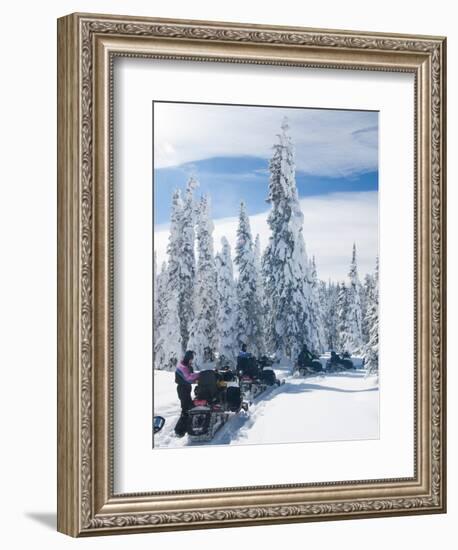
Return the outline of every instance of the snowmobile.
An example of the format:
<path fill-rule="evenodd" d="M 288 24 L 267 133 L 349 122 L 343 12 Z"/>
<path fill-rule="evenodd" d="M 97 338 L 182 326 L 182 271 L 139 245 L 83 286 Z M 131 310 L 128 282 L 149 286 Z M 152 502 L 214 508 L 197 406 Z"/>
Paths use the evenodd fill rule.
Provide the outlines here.
<path fill-rule="evenodd" d="M 222 371 L 230 370 L 234 371 L 235 368 L 233 362 L 224 355 L 218 355 L 217 353 L 216 362 L 216 366 L 217 370 L 221 372 Z"/>
<path fill-rule="evenodd" d="M 341 372 L 341 371 L 354 369 L 355 367 L 353 363 L 350 358 L 351 357 L 349 353 L 345 352 L 340 356 L 335 353 L 336 352 L 331 352 L 331 357 L 326 363 L 326 371 L 329 372 Z"/>
<path fill-rule="evenodd" d="M 274 370 L 272 367 L 274 363 L 274 359 L 263 354 L 258 360 L 258 364 L 261 371 L 260 376 L 261 380 L 269 386 L 275 385 L 279 386 L 285 383 L 284 379 L 280 380 L 278 379 Z"/>
<path fill-rule="evenodd" d="M 195 391 L 194 405 L 188 412 L 188 422 L 187 431 L 190 442 L 206 442 L 211 440 L 219 429 L 228 421 L 230 417 L 248 409 L 248 404 L 243 401 L 240 389 L 235 376 L 229 368 L 221 373 L 214 370 L 201 371 Z"/>
<path fill-rule="evenodd" d="M 308 364 L 297 366 L 297 372 L 298 372 L 300 376 L 315 375 L 322 372 L 323 368 L 321 362 L 317 360 L 313 360 Z"/>
<path fill-rule="evenodd" d="M 299 360 L 295 367 L 292 373 L 297 372 L 300 376 L 315 375 L 322 372 L 323 368 L 322 364 L 317 355 L 311 354 L 310 358 L 306 360 Z"/>
<path fill-rule="evenodd" d="M 240 382 L 240 386 L 241 392 L 244 398 L 251 402 L 268 388 L 275 385 L 278 386 L 285 382 L 277 379 L 275 372 L 272 367 L 273 361 L 266 356 L 261 356 L 258 361 L 253 357 L 238 357 L 238 363 L 237 370 Z"/>

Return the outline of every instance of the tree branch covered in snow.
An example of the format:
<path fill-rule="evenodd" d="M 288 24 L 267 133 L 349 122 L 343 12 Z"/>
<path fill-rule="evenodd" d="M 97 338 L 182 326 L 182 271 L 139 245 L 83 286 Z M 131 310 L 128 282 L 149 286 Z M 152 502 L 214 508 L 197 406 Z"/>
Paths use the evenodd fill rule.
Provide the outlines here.
<path fill-rule="evenodd" d="M 206 349 L 215 354 L 218 342 L 217 309 L 217 280 L 215 260 L 213 248 L 213 223 L 210 217 L 210 198 L 205 195 L 201 198 L 197 231 L 197 249 L 198 253 L 194 305 L 194 319 L 191 325 L 188 348 L 196 352 L 196 360 L 199 364 L 204 361 Z"/>

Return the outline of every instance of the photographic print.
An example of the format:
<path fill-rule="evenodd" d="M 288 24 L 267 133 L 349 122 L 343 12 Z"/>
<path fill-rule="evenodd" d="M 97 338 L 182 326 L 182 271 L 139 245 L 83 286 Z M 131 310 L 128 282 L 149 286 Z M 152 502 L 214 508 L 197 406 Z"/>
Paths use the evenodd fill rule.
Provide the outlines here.
<path fill-rule="evenodd" d="M 153 447 L 158 449 L 200 445 L 236 445 L 377 439 L 379 435 L 379 337 L 378 111 L 169 102 L 153 102 L 154 271 L 153 292 Z"/>
<path fill-rule="evenodd" d="M 446 37 L 310 28 L 83 13 L 75 13 L 58 19 L 58 152 L 58 193 L 57 474 L 57 530 L 74 537 L 445 513 L 446 501 Z"/>

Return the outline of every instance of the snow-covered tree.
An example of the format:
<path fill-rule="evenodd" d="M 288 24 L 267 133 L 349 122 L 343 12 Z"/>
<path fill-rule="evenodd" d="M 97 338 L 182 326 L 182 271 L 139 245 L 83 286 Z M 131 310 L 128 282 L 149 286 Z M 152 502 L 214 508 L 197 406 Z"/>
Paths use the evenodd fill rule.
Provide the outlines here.
<path fill-rule="evenodd" d="M 365 365 L 368 373 L 378 373 L 379 365 L 378 355 L 379 343 L 379 262 L 377 256 L 375 271 L 373 279 L 374 283 L 372 287 L 372 291 L 368 299 L 367 319 L 369 328 L 369 341 L 365 349 Z"/>
<path fill-rule="evenodd" d="M 154 290 L 154 309 L 153 313 L 156 332 L 156 337 L 159 328 L 163 323 L 165 318 L 166 308 L 166 304 L 167 294 L 166 296 L 168 274 L 167 273 L 167 263 L 163 261 L 160 272 L 156 274 L 156 282 Z"/>
<path fill-rule="evenodd" d="M 329 280 L 327 285 L 324 281 L 320 281 L 319 291 L 320 301 L 320 309 L 323 313 L 323 321 L 326 345 L 325 346 L 327 350 L 335 350 L 339 347 L 337 323 L 337 304 L 338 286 Z"/>
<path fill-rule="evenodd" d="M 158 337 L 154 347 L 155 368 L 162 370 L 173 370 L 180 359 L 182 355 L 182 348 L 181 337 L 179 329 L 178 299 L 176 293 L 167 291 L 165 299 L 165 318 L 163 323 L 158 329 Z"/>
<path fill-rule="evenodd" d="M 181 218 L 181 238 L 179 258 L 180 266 L 179 310 L 180 324 L 183 351 L 185 351 L 188 343 L 190 326 L 194 316 L 194 292 L 196 267 L 195 256 L 195 227 L 197 219 L 197 209 L 194 198 L 194 190 L 198 186 L 198 182 L 192 177 L 188 181 L 183 202 Z"/>
<path fill-rule="evenodd" d="M 170 229 L 167 251 L 168 256 L 167 277 L 165 288 L 164 309 L 162 321 L 158 329 L 158 337 L 155 346 L 155 356 L 156 368 L 161 369 L 173 369 L 182 354 L 182 340 L 180 328 L 179 306 L 180 294 L 180 286 L 181 282 L 180 278 L 181 266 L 180 258 L 181 242 L 181 224 L 183 205 L 180 191 L 176 190 L 173 194 L 172 201 Z"/>
<path fill-rule="evenodd" d="M 303 215 L 300 207 L 295 177 L 294 147 L 288 132 L 289 126 L 286 118 L 281 124 L 281 130 L 269 165 L 270 173 L 268 202 L 272 205 L 267 219 L 271 234 L 263 256 L 263 265 L 264 287 L 268 306 L 267 339 L 270 349 L 281 357 L 295 359 L 304 342 L 311 346 L 311 323 L 309 309 L 310 286 L 308 282 L 308 263 L 303 232 Z"/>
<path fill-rule="evenodd" d="M 162 344 L 159 339 L 160 335 L 160 328 L 164 323 L 166 308 L 166 301 L 167 297 L 166 293 L 167 279 L 167 267 L 165 262 L 163 262 L 161 270 L 158 274 L 157 265 L 157 257 L 155 251 L 154 260 L 154 276 L 153 299 L 153 362 L 156 369 L 164 368 L 164 358 L 162 352 Z M 158 354 L 161 356 L 159 361 Z"/>
<path fill-rule="evenodd" d="M 196 362 L 201 364 L 204 360 L 206 347 L 214 354 L 218 346 L 217 307 L 217 281 L 215 261 L 213 249 L 213 223 L 210 217 L 210 198 L 205 194 L 200 201 L 197 231 L 197 269 L 194 296 L 194 318 L 191 324 L 189 340 L 187 347 L 196 352 Z"/>
<path fill-rule="evenodd" d="M 255 252 L 253 244 L 249 219 L 243 201 L 240 207 L 239 221 L 237 231 L 237 238 L 235 250 L 235 263 L 238 269 L 237 290 L 237 338 L 239 346 L 244 342 L 251 353 L 258 354 L 263 352 L 262 316 L 262 305 L 260 301 L 258 282 L 258 273 L 255 260 Z"/>
<path fill-rule="evenodd" d="M 260 237 L 258 233 L 255 238 L 254 251 L 254 261 L 256 276 L 257 299 L 256 304 L 256 315 L 259 326 L 258 332 L 259 336 L 259 340 L 257 343 L 257 347 L 260 354 L 266 352 L 265 332 L 266 330 L 266 315 L 264 283 L 263 282 L 262 269 L 261 250 Z"/>
<path fill-rule="evenodd" d="M 375 280 L 373 275 L 369 273 L 365 275 L 364 282 L 362 286 L 361 298 L 362 316 L 362 331 L 363 343 L 365 347 L 369 341 L 369 334 L 370 328 L 367 314 L 371 304 L 371 298 L 373 294 Z"/>
<path fill-rule="evenodd" d="M 158 333 L 158 324 L 156 314 L 158 303 L 157 275 L 157 255 L 156 250 L 154 250 L 153 263 L 153 351 L 154 349 L 154 343 L 157 339 Z"/>
<path fill-rule="evenodd" d="M 310 263 L 310 305 L 309 309 L 310 315 L 310 323 L 311 329 L 310 338 L 311 348 L 315 351 L 321 353 L 326 349 L 326 342 L 323 319 L 324 315 L 324 311 L 321 304 L 320 297 L 320 286 L 317 274 L 317 270 L 316 265 L 315 258 L 314 255 Z"/>
<path fill-rule="evenodd" d="M 353 353 L 362 351 L 363 346 L 362 319 L 361 286 L 358 274 L 356 250 L 356 246 L 354 243 L 352 253 L 352 258 L 348 275 L 349 283 L 347 293 L 347 330 L 344 341 L 342 342 L 344 347 L 348 352 Z"/>
<path fill-rule="evenodd" d="M 224 356 L 226 362 L 232 365 L 236 363 L 237 336 L 236 332 L 237 312 L 237 307 L 236 290 L 233 273 L 233 268 L 231 256 L 231 248 L 225 236 L 221 240 L 222 248 L 221 252 L 216 255 L 216 259 L 218 302 L 218 313 L 217 317 L 218 329 L 218 343 L 217 350 L 220 357 Z"/>
<path fill-rule="evenodd" d="M 337 349 L 341 352 L 348 351 L 346 347 L 348 339 L 348 290 L 343 281 L 337 284 L 336 316 L 337 342 Z"/>

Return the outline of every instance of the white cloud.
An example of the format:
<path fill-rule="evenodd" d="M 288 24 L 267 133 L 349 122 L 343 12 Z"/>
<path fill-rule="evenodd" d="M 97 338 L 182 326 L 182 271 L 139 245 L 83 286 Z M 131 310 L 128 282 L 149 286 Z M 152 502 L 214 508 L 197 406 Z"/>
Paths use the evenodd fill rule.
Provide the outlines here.
<path fill-rule="evenodd" d="M 378 192 L 348 192 L 336 194 L 323 195 L 301 199 L 301 207 L 304 214 L 304 235 L 309 256 L 315 255 L 317 263 L 319 277 L 323 279 L 342 280 L 346 278 L 350 262 L 352 246 L 356 241 L 360 276 L 373 271 L 378 250 Z M 226 236 L 234 250 L 236 238 L 237 218 L 216 219 L 214 233 L 215 251 L 220 250 L 221 236 Z M 259 232 L 262 249 L 266 246 L 269 236 L 267 221 L 268 212 L 250 216 L 253 237 Z M 167 259 L 166 251 L 168 236 L 168 227 L 159 225 L 154 232 L 154 246 L 157 253 L 159 265 Z"/>
<path fill-rule="evenodd" d="M 346 176 L 378 169 L 378 114 L 374 112 L 333 110 L 273 108 L 171 103 L 155 103 L 154 116 L 155 168 L 173 166 L 216 156 L 248 155 L 269 158 L 284 114 L 288 116 L 296 149 L 297 169 L 310 174 L 325 176 Z"/>

